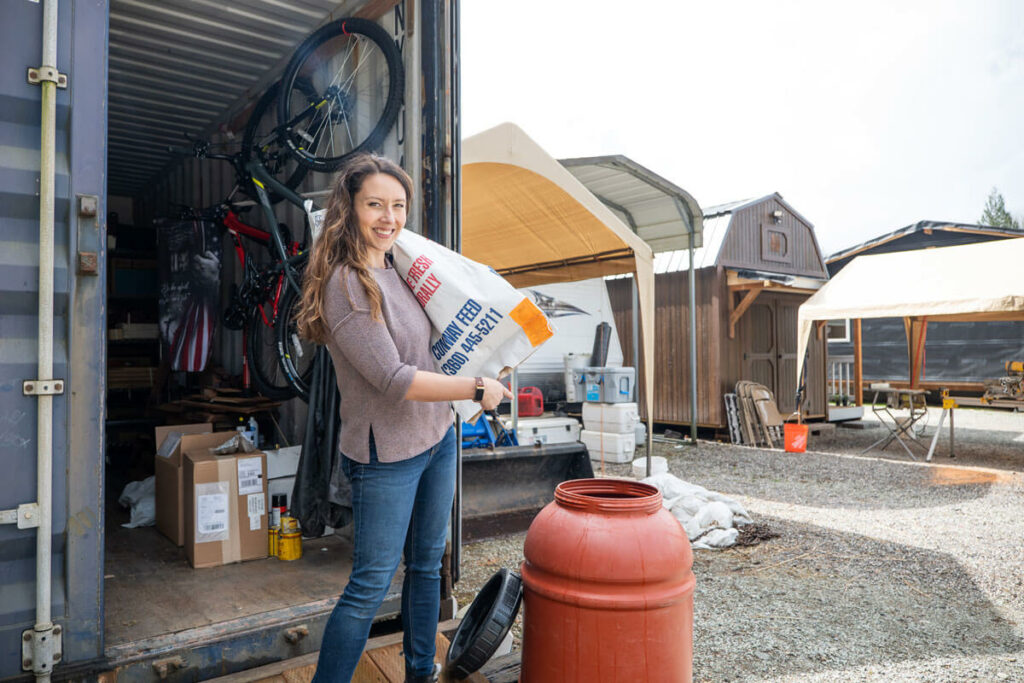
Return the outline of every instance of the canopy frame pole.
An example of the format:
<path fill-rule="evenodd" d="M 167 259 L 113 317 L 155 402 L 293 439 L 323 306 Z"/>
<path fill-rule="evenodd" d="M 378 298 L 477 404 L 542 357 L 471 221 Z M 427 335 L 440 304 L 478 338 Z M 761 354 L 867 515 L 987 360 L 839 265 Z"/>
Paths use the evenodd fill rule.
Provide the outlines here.
<path fill-rule="evenodd" d="M 853 320 L 854 362 L 854 388 L 855 406 L 864 406 L 863 393 L 863 367 L 862 344 L 862 320 L 859 318 Z"/>
<path fill-rule="evenodd" d="M 691 413 L 690 436 L 692 445 L 697 445 L 697 377 L 696 300 L 695 291 L 696 285 L 694 261 L 695 257 L 695 233 L 692 220 L 687 223 L 689 228 L 688 249 L 689 308 L 690 346 L 690 401 Z"/>

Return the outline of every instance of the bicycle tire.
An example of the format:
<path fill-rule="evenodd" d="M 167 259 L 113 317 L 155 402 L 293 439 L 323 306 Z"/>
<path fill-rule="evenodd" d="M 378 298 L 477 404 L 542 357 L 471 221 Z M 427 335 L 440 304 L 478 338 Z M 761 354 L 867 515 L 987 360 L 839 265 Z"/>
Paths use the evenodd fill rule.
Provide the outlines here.
<path fill-rule="evenodd" d="M 290 382 L 288 382 L 280 365 L 277 351 L 276 336 L 272 327 L 264 323 L 258 310 L 250 321 L 246 330 L 247 337 L 246 354 L 253 383 L 261 395 L 273 400 L 287 400 L 297 396 Z"/>
<path fill-rule="evenodd" d="M 273 177 L 290 189 L 296 189 L 309 172 L 309 167 L 296 161 L 290 153 L 284 149 L 279 133 L 275 130 L 268 131 L 267 128 L 275 128 L 280 81 L 270 86 L 258 100 L 248 119 L 243 133 L 241 154 L 243 159 L 243 167 L 254 158 L 258 159 Z M 302 77 L 294 80 L 294 87 L 301 91 L 306 98 L 314 98 L 318 95 L 310 82 Z M 251 179 L 246 177 L 241 189 L 251 198 L 259 202 L 257 193 Z M 275 204 L 282 200 L 283 196 L 269 189 L 268 196 L 271 203 Z M 268 142 L 265 138 L 272 133 L 274 138 Z M 293 168 L 287 169 L 288 161 L 293 162 Z"/>
<path fill-rule="evenodd" d="M 281 81 L 285 95 L 278 100 L 278 122 L 282 129 L 282 143 L 299 163 L 319 172 L 330 172 L 336 169 L 349 157 L 360 152 L 377 150 L 396 121 L 404 94 L 404 71 L 399 50 L 391 36 L 376 22 L 358 18 L 344 18 L 327 24 L 316 31 L 300 44 L 285 69 Z M 369 133 L 364 136 L 357 131 L 353 136 L 350 115 L 359 102 L 354 88 L 340 87 L 336 92 L 332 90 L 359 41 L 357 37 L 326 88 L 318 88 L 315 78 L 310 79 L 318 93 L 318 100 L 311 100 L 305 111 L 310 112 L 311 121 L 308 127 L 297 128 L 291 113 L 295 110 L 293 82 L 301 76 L 310 78 L 311 74 L 302 72 L 318 49 L 339 36 L 346 38 L 353 36 L 365 38 L 380 51 L 386 67 L 388 92 L 378 118 Z M 323 136 L 328 121 L 337 116 L 343 117 L 345 138 L 336 142 L 333 125 L 329 135 Z M 374 57 L 367 55 L 363 62 L 363 49 L 354 58 L 360 62 L 353 70 L 353 75 Z M 346 86 L 353 80 L 350 75 L 341 85 Z M 326 111 L 320 111 L 326 103 Z"/>
<path fill-rule="evenodd" d="M 295 319 L 295 315 L 302 296 L 289 286 L 281 298 L 278 315 L 275 325 L 278 359 L 282 367 L 283 373 L 293 393 L 304 401 L 308 403 L 315 353 L 315 344 L 299 339 Z"/>

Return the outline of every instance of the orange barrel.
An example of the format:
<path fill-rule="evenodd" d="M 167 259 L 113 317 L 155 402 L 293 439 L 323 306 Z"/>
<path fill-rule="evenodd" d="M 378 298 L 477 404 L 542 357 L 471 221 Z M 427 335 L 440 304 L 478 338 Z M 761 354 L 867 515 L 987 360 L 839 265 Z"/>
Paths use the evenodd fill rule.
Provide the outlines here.
<path fill-rule="evenodd" d="M 523 586 L 523 638 L 520 680 L 524 683 L 633 683 L 637 681 L 679 683 L 692 681 L 693 576 L 691 547 L 682 526 L 662 505 L 662 495 L 654 486 L 632 481 L 608 479 L 581 479 L 558 484 L 554 499 L 533 520 L 526 537 L 521 571 Z"/>
<path fill-rule="evenodd" d="M 785 452 L 800 453 L 806 452 L 809 429 L 807 425 L 794 423 L 784 423 L 784 448 Z"/>

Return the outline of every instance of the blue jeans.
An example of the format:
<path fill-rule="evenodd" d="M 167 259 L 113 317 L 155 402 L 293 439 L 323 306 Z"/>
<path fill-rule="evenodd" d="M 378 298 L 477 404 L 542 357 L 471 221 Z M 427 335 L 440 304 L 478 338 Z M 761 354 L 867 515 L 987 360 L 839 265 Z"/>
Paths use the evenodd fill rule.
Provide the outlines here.
<path fill-rule="evenodd" d="M 348 582 L 325 627 L 314 683 L 349 683 L 365 645 L 373 619 L 384 599 L 404 552 L 405 570 L 401 603 L 401 617 L 404 634 L 403 645 L 407 671 L 420 675 L 432 673 L 440 605 L 440 571 L 454 494 L 456 470 L 456 446 L 454 425 L 439 443 L 415 457 L 395 463 L 379 463 L 371 434 L 369 464 L 362 464 L 343 457 L 342 466 L 351 483 L 354 526 L 353 569 Z"/>

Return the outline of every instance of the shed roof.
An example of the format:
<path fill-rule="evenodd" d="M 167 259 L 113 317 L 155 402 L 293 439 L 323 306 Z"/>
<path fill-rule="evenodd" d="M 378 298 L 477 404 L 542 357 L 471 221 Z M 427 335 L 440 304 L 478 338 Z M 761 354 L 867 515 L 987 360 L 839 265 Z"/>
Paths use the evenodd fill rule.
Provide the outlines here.
<path fill-rule="evenodd" d="M 972 224 L 927 220 L 923 220 L 912 224 L 834 253 L 825 259 L 828 265 L 851 258 L 859 254 L 872 251 L 881 246 L 914 234 L 932 231 L 939 231 L 974 234 L 996 238 L 1014 238 L 1024 236 L 1024 232 L 1012 229 Z"/>
<path fill-rule="evenodd" d="M 716 265 L 734 213 L 742 209 L 771 200 L 778 201 L 795 217 L 813 230 L 813 225 L 790 205 L 778 192 L 760 197 L 746 199 L 705 207 L 704 212 L 704 231 L 703 246 L 695 250 L 694 262 L 697 269 Z M 671 251 L 656 252 L 654 258 L 654 273 L 659 274 L 687 270 L 689 266 L 689 254 L 687 249 L 676 249 Z"/>
<path fill-rule="evenodd" d="M 678 186 L 623 155 L 560 159 L 561 164 L 649 245 L 655 252 L 688 247 L 690 235 L 694 235 L 694 247 L 700 247 L 702 243 L 703 218 L 700 206 L 690 194 Z"/>
<path fill-rule="evenodd" d="M 162 0 L 158 3 L 139 0 L 111 0 L 109 16 L 109 191 L 113 194 L 135 194 L 173 159 L 166 147 L 188 145 L 185 136 L 208 137 L 217 123 L 248 108 L 279 75 L 296 46 L 315 29 L 353 3 L 334 0 L 290 0 L 286 3 L 259 0 Z M 395 3 L 367 3 L 367 11 L 378 16 Z"/>

